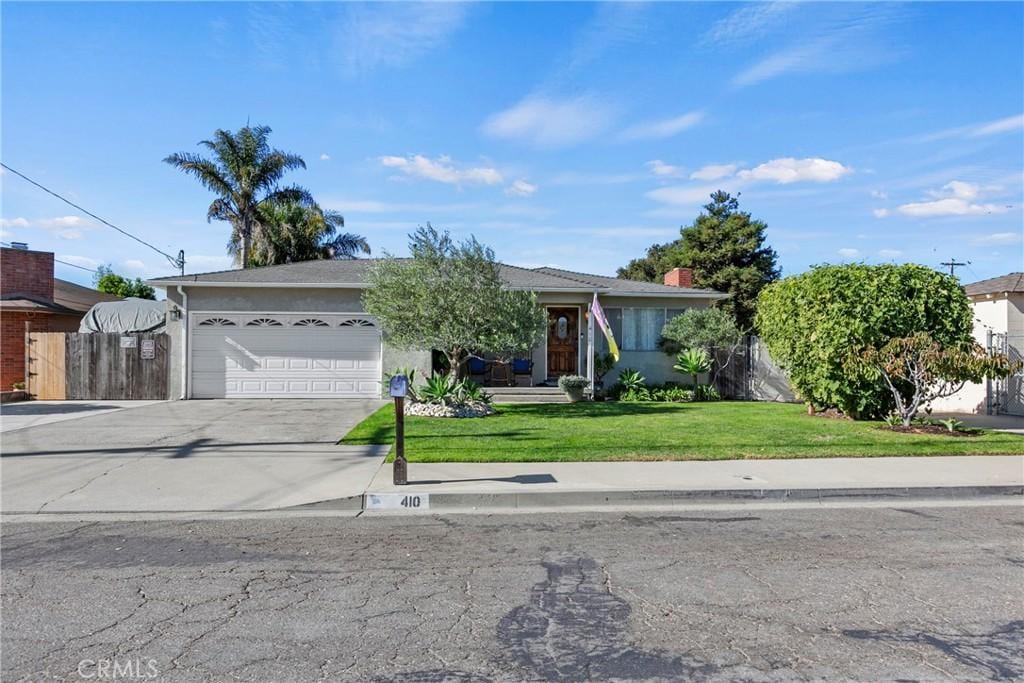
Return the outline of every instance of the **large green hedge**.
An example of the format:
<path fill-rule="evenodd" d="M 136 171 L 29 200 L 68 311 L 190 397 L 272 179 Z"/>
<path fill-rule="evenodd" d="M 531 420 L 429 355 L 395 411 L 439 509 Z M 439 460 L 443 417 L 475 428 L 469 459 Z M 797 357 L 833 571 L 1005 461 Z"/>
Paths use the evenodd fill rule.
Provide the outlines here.
<path fill-rule="evenodd" d="M 854 417 L 878 417 L 892 410 L 892 397 L 882 383 L 868 372 L 860 373 L 843 368 L 846 359 L 870 346 L 880 347 L 892 338 L 925 332 L 943 346 L 961 345 L 971 340 L 972 316 L 969 301 L 956 279 L 920 265 L 855 265 L 821 266 L 767 286 L 757 300 L 757 327 L 775 362 L 786 371 L 792 384 L 801 397 L 819 408 L 835 407 Z"/>

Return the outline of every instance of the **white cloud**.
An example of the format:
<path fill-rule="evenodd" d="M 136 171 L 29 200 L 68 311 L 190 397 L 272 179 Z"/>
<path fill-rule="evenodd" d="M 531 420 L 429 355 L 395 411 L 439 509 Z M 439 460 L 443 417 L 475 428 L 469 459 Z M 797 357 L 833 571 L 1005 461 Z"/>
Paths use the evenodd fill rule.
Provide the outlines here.
<path fill-rule="evenodd" d="M 463 23 L 467 9 L 466 4 L 446 2 L 442 3 L 387 3 L 351 4 L 346 6 L 347 16 L 341 25 L 335 41 L 340 59 L 348 72 L 357 73 L 379 67 L 400 67 L 442 45 Z"/>
<path fill-rule="evenodd" d="M 738 177 L 745 180 L 762 181 L 771 181 L 781 184 L 805 181 L 810 182 L 833 182 L 853 171 L 839 162 L 818 158 L 807 158 L 803 159 L 787 158 L 779 158 L 759 165 L 752 169 L 739 171 Z"/>
<path fill-rule="evenodd" d="M 62 254 L 55 257 L 61 260 L 71 264 L 91 269 L 96 269 L 101 263 L 101 262 L 91 258 L 77 255 L 66 255 Z"/>
<path fill-rule="evenodd" d="M 733 164 L 708 164 L 689 175 L 690 179 L 705 181 L 711 181 L 730 176 L 736 173 L 737 165 Z"/>
<path fill-rule="evenodd" d="M 837 254 L 843 258 L 850 259 L 857 258 L 860 254 L 860 250 L 853 248 L 842 248 L 837 250 Z"/>
<path fill-rule="evenodd" d="M 779 24 L 786 14 L 798 6 L 798 2 L 760 2 L 744 5 L 731 12 L 725 17 L 714 23 L 702 40 L 706 43 L 724 43 L 729 44 L 752 39 L 762 36 Z"/>
<path fill-rule="evenodd" d="M 529 96 L 513 106 L 488 118 L 482 126 L 483 132 L 493 137 L 525 141 L 539 147 L 560 147 L 573 145 L 593 138 L 608 129 L 613 117 L 610 107 L 591 97 L 580 97 L 564 99 L 556 99 L 540 96 Z"/>
<path fill-rule="evenodd" d="M 683 171 L 681 167 L 665 163 L 661 160 L 657 160 L 648 161 L 645 165 L 653 175 L 660 177 L 676 177 L 681 175 Z"/>
<path fill-rule="evenodd" d="M 136 259 L 128 259 L 121 264 L 128 270 L 137 273 L 146 272 L 149 270 L 143 261 Z"/>
<path fill-rule="evenodd" d="M 703 112 L 697 111 L 666 119 L 639 123 L 631 126 L 622 132 L 621 138 L 625 140 L 661 139 L 671 137 L 700 123 L 704 117 Z"/>
<path fill-rule="evenodd" d="M 931 190 L 926 193 L 935 200 L 908 203 L 899 206 L 896 210 L 905 215 L 915 217 L 924 217 L 982 215 L 1005 213 L 1010 207 L 1003 205 L 988 203 L 982 204 L 974 201 L 988 194 L 1001 192 L 1002 188 L 998 186 L 982 186 L 972 183 L 954 180 L 944 185 L 938 190 Z"/>
<path fill-rule="evenodd" d="M 1013 116 L 983 124 L 977 127 L 968 134 L 972 137 L 987 136 L 1024 129 L 1024 114 Z"/>
<path fill-rule="evenodd" d="M 326 153 L 322 153 L 319 157 L 321 161 L 327 161 L 331 159 L 331 157 Z"/>
<path fill-rule="evenodd" d="M 873 215 L 877 218 L 884 218 L 890 215 L 890 210 L 886 208 L 879 208 L 872 211 Z"/>
<path fill-rule="evenodd" d="M 901 18 L 903 12 L 901 8 L 884 3 L 863 5 L 851 3 L 835 3 L 822 12 L 809 23 L 792 32 L 802 37 L 788 45 L 764 57 L 736 75 L 731 82 L 736 87 L 748 86 L 791 73 L 842 73 L 872 68 L 892 60 L 900 51 L 898 37 L 881 33 L 883 28 Z"/>
<path fill-rule="evenodd" d="M 538 189 L 536 185 L 522 179 L 516 179 L 510 186 L 505 189 L 505 194 L 509 196 L 528 197 L 533 195 Z"/>
<path fill-rule="evenodd" d="M 379 160 L 383 166 L 395 169 L 408 176 L 422 178 L 453 185 L 474 184 L 493 185 L 503 183 L 503 176 L 497 169 L 490 167 L 482 167 L 458 168 L 449 156 L 440 156 L 435 161 L 421 155 L 411 155 L 406 157 L 396 156 L 382 156 Z"/>
<path fill-rule="evenodd" d="M 51 218 L 30 220 L 20 217 L 9 219 L 0 219 L 0 226 L 7 228 L 32 228 L 45 230 L 58 239 L 71 240 L 81 239 L 85 236 L 83 231 L 94 226 L 90 220 L 74 215 Z"/>
<path fill-rule="evenodd" d="M 881 258 L 892 259 L 897 258 L 901 256 L 903 252 L 901 250 L 891 249 L 882 249 L 877 253 Z"/>
<path fill-rule="evenodd" d="M 1024 240 L 1024 236 L 1019 232 L 1001 232 L 982 236 L 976 238 L 971 241 L 972 244 L 981 245 L 1011 245 L 1020 243 Z"/>
<path fill-rule="evenodd" d="M 913 137 L 907 140 L 911 142 L 929 142 L 956 137 L 967 138 L 985 137 L 1005 133 L 1018 131 L 1024 128 L 1024 113 L 1000 119 L 984 122 L 949 128 L 931 133 Z"/>
<path fill-rule="evenodd" d="M 925 202 L 917 202 L 905 204 L 898 207 L 898 211 L 905 215 L 915 217 L 959 216 L 968 215 L 983 215 L 1003 213 L 1009 209 L 1005 206 L 992 204 L 976 204 L 960 198 L 948 198 Z"/>

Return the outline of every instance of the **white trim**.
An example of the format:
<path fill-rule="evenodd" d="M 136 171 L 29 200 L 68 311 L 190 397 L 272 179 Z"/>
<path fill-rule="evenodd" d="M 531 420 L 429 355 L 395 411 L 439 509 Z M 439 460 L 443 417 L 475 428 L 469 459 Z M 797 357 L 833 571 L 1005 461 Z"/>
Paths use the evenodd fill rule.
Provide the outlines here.
<path fill-rule="evenodd" d="M 365 283 L 332 283 L 248 282 L 171 281 L 150 280 L 146 284 L 164 289 L 172 287 L 210 287 L 233 288 L 306 288 L 329 289 L 366 289 L 370 286 Z M 597 292 L 602 295 L 612 297 L 646 297 L 722 299 L 729 298 L 728 294 L 713 291 L 683 292 L 664 291 L 660 292 L 629 292 L 600 287 Z M 516 286 L 504 288 L 510 291 L 529 291 L 554 294 L 573 293 L 592 294 L 595 289 Z"/>
<path fill-rule="evenodd" d="M 150 280 L 146 284 L 165 289 L 172 286 L 193 287 L 219 287 L 252 288 L 331 288 L 354 289 L 365 289 L 367 285 L 360 283 L 326 283 L 322 282 L 316 283 L 261 282 L 219 282 L 197 281 L 172 281 Z"/>

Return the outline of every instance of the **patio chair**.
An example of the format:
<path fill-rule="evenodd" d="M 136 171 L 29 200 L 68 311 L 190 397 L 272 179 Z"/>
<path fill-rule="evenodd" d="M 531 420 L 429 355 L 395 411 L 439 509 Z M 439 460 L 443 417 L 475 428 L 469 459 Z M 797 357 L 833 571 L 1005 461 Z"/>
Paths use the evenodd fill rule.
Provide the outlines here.
<path fill-rule="evenodd" d="M 468 359 L 467 370 L 470 380 L 476 376 L 481 377 L 481 384 L 485 382 L 488 378 L 488 364 L 485 360 L 473 357 Z"/>
<path fill-rule="evenodd" d="M 511 363 L 511 367 L 514 383 L 518 384 L 518 377 L 524 375 L 529 378 L 529 386 L 533 387 L 533 363 L 532 359 L 513 359 Z"/>

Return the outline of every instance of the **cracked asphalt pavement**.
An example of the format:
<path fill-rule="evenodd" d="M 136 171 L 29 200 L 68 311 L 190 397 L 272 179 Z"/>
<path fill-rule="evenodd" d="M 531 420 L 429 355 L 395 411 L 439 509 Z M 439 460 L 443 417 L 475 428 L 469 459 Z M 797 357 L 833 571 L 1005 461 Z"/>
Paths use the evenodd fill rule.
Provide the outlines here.
<path fill-rule="evenodd" d="M 652 513 L 572 513 L 505 516 L 317 517 L 184 522 L 8 523 L 2 528 L 2 680 L 83 680 L 79 670 L 99 681 L 95 661 L 131 662 L 138 679 L 155 669 L 159 681 L 414 681 L 697 680 L 717 681 L 838 680 L 1024 680 L 1024 507 L 1014 506 L 707 510 Z"/>

